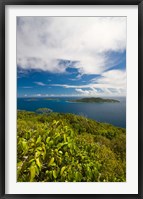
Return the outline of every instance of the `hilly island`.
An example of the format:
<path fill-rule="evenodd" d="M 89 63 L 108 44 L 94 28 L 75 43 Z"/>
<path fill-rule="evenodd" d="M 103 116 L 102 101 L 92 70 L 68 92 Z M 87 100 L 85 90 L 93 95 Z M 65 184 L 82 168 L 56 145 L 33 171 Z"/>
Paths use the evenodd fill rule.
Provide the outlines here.
<path fill-rule="evenodd" d="M 110 124 L 97 122 L 97 121 L 73 114 L 69 113 L 61 113 L 53 112 L 49 109 L 43 108 L 36 112 L 22 111 L 17 111 L 17 181 L 20 182 L 126 182 L 126 130 L 123 128 L 116 127 Z"/>
<path fill-rule="evenodd" d="M 105 102 L 112 103 L 121 102 L 119 100 L 111 99 L 106 99 L 98 97 L 91 97 L 89 98 L 84 98 L 72 100 L 69 100 L 69 102 L 78 102 L 93 103 L 101 103 Z"/>

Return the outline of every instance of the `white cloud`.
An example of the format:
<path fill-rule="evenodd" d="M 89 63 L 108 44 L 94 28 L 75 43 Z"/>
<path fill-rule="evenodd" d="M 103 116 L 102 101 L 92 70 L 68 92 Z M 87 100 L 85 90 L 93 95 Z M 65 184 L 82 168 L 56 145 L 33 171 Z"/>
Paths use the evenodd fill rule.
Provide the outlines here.
<path fill-rule="evenodd" d="M 68 97 L 66 96 L 73 97 L 79 96 L 81 95 L 74 93 L 76 94 L 35 94 L 30 96 L 33 97 Z"/>
<path fill-rule="evenodd" d="M 125 96 L 126 93 L 122 91 L 121 93 L 119 89 L 114 89 L 114 93 L 111 88 L 100 88 L 100 90 L 96 89 L 87 90 L 79 89 L 75 89 L 77 92 L 78 94 L 79 92 L 80 96 Z"/>
<path fill-rule="evenodd" d="M 77 78 L 69 78 L 69 80 L 73 81 L 77 81 Z"/>
<path fill-rule="evenodd" d="M 49 71 L 55 73 L 63 73 L 67 70 L 65 65 L 58 65 L 57 59 L 62 59 L 73 60 L 80 61 L 74 65 L 81 74 L 100 74 L 107 69 L 114 65 L 114 59 L 111 63 L 106 53 L 110 51 L 117 52 L 123 52 L 126 48 L 126 17 L 18 17 L 17 26 L 17 64 L 24 69 L 30 68 L 35 69 L 39 69 L 45 71 Z"/>
<path fill-rule="evenodd" d="M 102 95 L 120 95 L 125 96 L 126 94 L 126 71 L 122 70 L 111 70 L 101 74 L 101 76 L 95 79 L 92 79 L 91 83 L 90 84 L 76 85 L 58 84 L 51 84 L 51 86 L 57 86 L 65 88 L 70 88 L 75 89 L 76 92 L 87 96 L 87 95 L 91 96 Z"/>
<path fill-rule="evenodd" d="M 125 88 L 126 86 L 126 71 L 124 70 L 109 70 L 109 71 L 102 73 L 100 78 L 94 79 L 92 79 L 92 82 L 95 82 L 99 84 L 105 84 L 109 86 L 110 85 L 114 86 L 112 87 Z"/>
<path fill-rule="evenodd" d="M 76 93 L 80 93 L 81 96 L 98 96 L 98 93 L 96 89 L 88 90 L 78 89 L 74 89 L 78 92 Z M 101 91 L 100 93 L 100 97 L 102 95 Z"/>
<path fill-rule="evenodd" d="M 42 97 L 44 95 L 40 94 L 36 94 L 33 96 L 38 97 Z"/>
<path fill-rule="evenodd" d="M 47 85 L 42 82 L 33 82 L 36 84 L 40 86 L 45 86 Z"/>
<path fill-rule="evenodd" d="M 34 87 L 28 86 L 24 86 L 20 88 L 29 89 L 33 88 Z"/>
<path fill-rule="evenodd" d="M 76 89 L 75 90 L 83 95 L 90 95 L 91 91 L 88 90 Z"/>

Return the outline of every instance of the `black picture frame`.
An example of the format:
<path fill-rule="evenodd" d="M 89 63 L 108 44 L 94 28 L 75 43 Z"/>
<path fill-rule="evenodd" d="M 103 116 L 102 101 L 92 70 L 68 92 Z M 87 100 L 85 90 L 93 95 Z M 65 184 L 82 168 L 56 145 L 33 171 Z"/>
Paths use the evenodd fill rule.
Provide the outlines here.
<path fill-rule="evenodd" d="M 73 198 L 79 197 L 90 198 L 98 198 L 102 199 L 111 198 L 120 199 L 118 198 L 125 199 L 143 199 L 143 124 L 142 120 L 143 116 L 143 0 L 85 0 L 77 0 L 79 1 L 71 0 L 67 1 L 65 0 L 0 0 L 0 198 L 26 198 L 64 198 L 68 197 Z M 6 102 L 5 95 L 5 58 L 6 60 L 5 53 L 5 5 L 138 5 L 138 194 L 90 194 L 92 195 L 85 194 L 81 194 L 77 195 L 73 194 L 67 195 L 63 194 L 57 195 L 59 194 L 6 194 L 5 191 L 5 147 L 6 149 L 5 140 L 5 126 L 6 122 L 5 113 L 5 100 Z"/>

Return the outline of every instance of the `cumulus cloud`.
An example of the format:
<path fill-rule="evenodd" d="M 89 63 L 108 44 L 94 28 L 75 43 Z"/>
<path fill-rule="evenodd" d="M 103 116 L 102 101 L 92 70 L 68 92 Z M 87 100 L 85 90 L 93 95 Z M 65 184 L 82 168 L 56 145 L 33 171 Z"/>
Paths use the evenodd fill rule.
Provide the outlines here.
<path fill-rule="evenodd" d="M 91 93 L 91 91 L 89 90 L 77 89 L 75 89 L 75 90 L 83 95 L 90 95 Z"/>
<path fill-rule="evenodd" d="M 53 73 L 62 73 L 66 72 L 66 64 L 59 64 L 59 59 L 77 61 L 73 67 L 77 68 L 80 74 L 100 74 L 114 65 L 114 60 L 111 61 L 107 55 L 108 52 L 123 52 L 126 48 L 126 17 L 17 17 L 17 65 L 24 69 L 35 69 L 52 72 Z"/>
<path fill-rule="evenodd" d="M 100 90 L 96 89 L 91 88 L 93 89 L 89 90 L 77 89 L 74 90 L 78 91 L 76 92 L 80 94 L 80 96 L 125 96 L 125 90 L 120 91 L 122 90 L 118 89 L 108 88 L 100 88 Z"/>
<path fill-rule="evenodd" d="M 118 95 L 125 96 L 126 94 L 126 71 L 124 70 L 109 70 L 111 71 L 103 72 L 100 77 L 96 78 L 91 80 L 91 83 L 87 84 L 79 85 L 58 84 L 50 84 L 53 86 L 61 87 L 66 88 L 70 88 L 75 89 L 76 92 L 86 96 L 109 95 Z"/>
<path fill-rule="evenodd" d="M 93 82 L 95 82 L 99 84 L 105 84 L 109 86 L 110 85 L 114 87 L 112 88 L 116 87 L 121 88 L 125 88 L 126 86 L 126 71 L 124 70 L 110 70 L 101 74 L 101 77 L 96 79 L 97 78 L 90 80 Z"/>

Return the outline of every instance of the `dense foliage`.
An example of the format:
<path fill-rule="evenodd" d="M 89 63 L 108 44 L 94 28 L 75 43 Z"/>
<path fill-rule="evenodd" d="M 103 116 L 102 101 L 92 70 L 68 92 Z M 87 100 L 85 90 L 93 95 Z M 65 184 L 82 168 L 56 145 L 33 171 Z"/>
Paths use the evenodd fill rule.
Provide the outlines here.
<path fill-rule="evenodd" d="M 117 182 L 126 181 L 126 133 L 125 129 L 115 127 L 109 124 L 100 123 L 90 119 L 72 114 L 64 114 L 51 112 L 50 114 L 39 114 L 32 112 L 22 111 L 18 111 L 17 126 L 17 178 L 19 182 L 92 182 Z"/>

